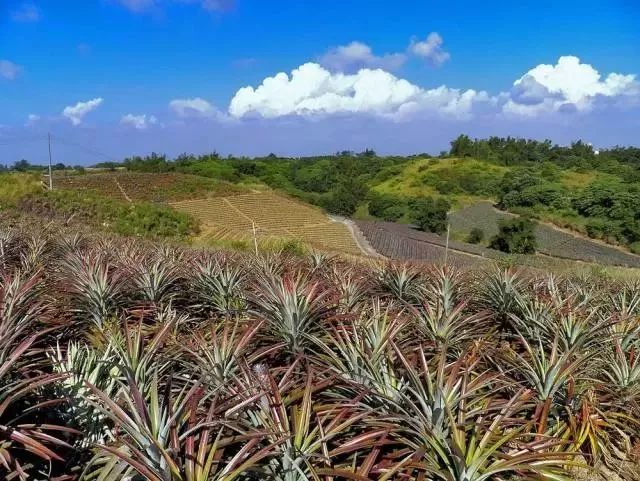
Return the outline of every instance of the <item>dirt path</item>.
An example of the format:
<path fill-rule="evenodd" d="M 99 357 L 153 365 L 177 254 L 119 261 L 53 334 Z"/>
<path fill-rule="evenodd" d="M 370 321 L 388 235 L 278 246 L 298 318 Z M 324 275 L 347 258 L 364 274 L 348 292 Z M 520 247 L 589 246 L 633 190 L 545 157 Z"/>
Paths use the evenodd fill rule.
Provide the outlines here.
<path fill-rule="evenodd" d="M 332 221 L 341 223 L 345 225 L 349 231 L 361 252 L 367 256 L 380 258 L 384 258 L 384 256 L 377 252 L 371 245 L 355 223 L 350 219 L 335 215 L 329 215 L 329 217 Z"/>
<path fill-rule="evenodd" d="M 123 195 L 126 200 L 130 203 L 132 203 L 132 199 L 128 196 L 126 192 L 117 179 L 117 178 L 114 177 L 115 182 L 117 186 Z"/>

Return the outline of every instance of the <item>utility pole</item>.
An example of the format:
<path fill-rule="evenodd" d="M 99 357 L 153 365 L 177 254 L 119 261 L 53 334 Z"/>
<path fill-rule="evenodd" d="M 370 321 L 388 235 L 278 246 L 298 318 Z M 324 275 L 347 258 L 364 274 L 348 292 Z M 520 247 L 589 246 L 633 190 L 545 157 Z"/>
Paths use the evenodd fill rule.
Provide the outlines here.
<path fill-rule="evenodd" d="M 52 163 L 51 142 L 51 135 L 49 131 L 48 136 L 48 141 L 49 161 L 49 190 L 52 191 L 53 189 L 52 168 Z"/>
<path fill-rule="evenodd" d="M 258 244 L 256 230 L 255 222 L 252 219 L 252 225 L 254 244 L 256 258 L 258 255 Z"/>
<path fill-rule="evenodd" d="M 447 231 L 446 242 L 444 260 L 444 264 L 446 267 L 448 260 L 449 240 L 450 236 L 450 223 L 448 223 L 447 226 Z"/>

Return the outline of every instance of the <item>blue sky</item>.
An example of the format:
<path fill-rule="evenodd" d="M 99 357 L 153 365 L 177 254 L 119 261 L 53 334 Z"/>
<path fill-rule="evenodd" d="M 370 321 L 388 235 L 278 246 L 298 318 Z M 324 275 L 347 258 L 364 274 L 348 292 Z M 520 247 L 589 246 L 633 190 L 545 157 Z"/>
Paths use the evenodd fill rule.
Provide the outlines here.
<path fill-rule="evenodd" d="M 60 161 L 84 163 L 156 151 L 169 153 L 216 151 L 250 155 L 275 153 L 297 155 L 372 147 L 384 153 L 438 152 L 460 131 L 480 136 L 493 134 L 551 138 L 561 144 L 580 137 L 601 146 L 637 143 L 640 117 L 640 4 L 634 0 L 589 1 L 477 2 L 343 0 L 339 2 L 228 0 L 4 0 L 0 6 L 0 163 L 10 163 L 21 157 L 43 162 L 42 139 L 51 130 Z"/>

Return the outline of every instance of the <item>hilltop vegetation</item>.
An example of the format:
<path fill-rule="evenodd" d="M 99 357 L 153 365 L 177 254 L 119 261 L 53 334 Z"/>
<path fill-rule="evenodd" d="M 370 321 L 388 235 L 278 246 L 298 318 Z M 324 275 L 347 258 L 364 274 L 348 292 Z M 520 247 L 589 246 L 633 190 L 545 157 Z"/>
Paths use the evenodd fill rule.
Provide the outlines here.
<path fill-rule="evenodd" d="M 435 157 L 424 154 L 409 157 L 381 156 L 369 150 L 360 153 L 342 152 L 333 155 L 302 158 L 282 158 L 272 155 L 256 158 L 222 158 L 216 154 L 198 156 L 183 154 L 172 160 L 162 155 L 129 158 L 120 163 L 97 164 L 104 173 L 85 175 L 83 169 L 67 170 L 57 179 L 61 188 L 88 191 L 89 196 L 104 196 L 135 203 L 150 201 L 164 210 L 173 201 L 231 196 L 248 192 L 273 189 L 324 208 L 329 212 L 366 220 L 381 220 L 412 224 L 425 231 L 442 233 L 450 223 L 452 239 L 487 246 L 491 244 L 505 215 L 515 214 L 537 221 L 534 231 L 536 250 L 556 257 L 632 266 L 637 264 L 636 259 L 623 252 L 572 235 L 550 224 L 640 253 L 640 179 L 640 148 L 615 148 L 598 152 L 580 141 L 564 148 L 550 143 L 509 138 L 471 139 L 462 135 L 452 142 L 450 151 Z M 482 220 L 468 218 L 475 211 L 483 213 Z M 484 211 L 488 202 L 502 211 Z M 30 165 L 23 160 L 15 168 L 23 170 Z M 509 243 L 492 243 L 506 247 Z"/>
<path fill-rule="evenodd" d="M 452 142 L 450 151 L 433 158 L 425 154 L 410 157 L 378 156 L 372 150 L 360 153 L 342 152 L 334 155 L 303 158 L 280 158 L 274 155 L 260 158 L 221 158 L 215 154 L 203 156 L 182 155 L 173 160 L 159 155 L 126 159 L 121 165 L 134 172 L 183 172 L 239 183 L 260 182 L 320 206 L 334 213 L 364 217 L 371 215 L 385 220 L 415 222 L 412 212 L 417 199 L 428 197 L 447 200 L 455 209 L 483 200 L 491 200 L 503 209 L 572 229 L 591 237 L 626 246 L 640 252 L 640 190 L 640 149 L 619 147 L 597 152 L 589 145 L 579 142 L 565 148 L 545 142 L 508 138 L 490 138 L 486 140 L 473 140 L 466 136 L 461 136 Z"/>

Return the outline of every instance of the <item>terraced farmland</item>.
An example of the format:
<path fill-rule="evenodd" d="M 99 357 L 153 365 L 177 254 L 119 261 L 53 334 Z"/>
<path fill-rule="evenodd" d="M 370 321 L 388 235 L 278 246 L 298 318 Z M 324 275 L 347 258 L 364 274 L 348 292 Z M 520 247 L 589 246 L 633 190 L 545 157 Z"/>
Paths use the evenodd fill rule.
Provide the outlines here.
<path fill-rule="evenodd" d="M 544 224 L 537 224 L 536 229 L 537 249 L 539 253 L 558 258 L 610 265 L 632 267 L 640 267 L 640 257 L 624 251 L 613 246 L 609 246 Z M 515 215 L 496 210 L 490 202 L 479 202 L 466 208 L 454 212 L 449 216 L 452 232 L 460 237 L 465 237 L 474 228 L 481 228 L 485 233 L 486 239 L 498 233 L 498 222 L 502 219 L 513 217 Z"/>
<path fill-rule="evenodd" d="M 356 223 L 373 248 L 383 255 L 392 259 L 418 261 L 429 263 L 443 263 L 445 259 L 446 241 L 441 237 L 435 234 L 426 233 L 414 230 L 409 225 L 388 222 L 358 221 Z M 450 243 L 450 248 L 447 257 L 447 262 L 462 267 L 467 267 L 486 262 L 493 258 L 500 257 L 501 253 L 476 246 L 471 247 L 478 248 L 478 252 L 465 252 L 459 249 L 463 243 Z M 493 256 L 483 255 L 491 252 Z"/>
<path fill-rule="evenodd" d="M 297 239 L 319 249 L 361 255 L 361 251 L 345 224 L 332 221 L 320 210 L 276 194 L 265 192 L 206 199 L 196 199 L 170 203 L 175 209 L 188 213 L 202 222 L 203 240 L 212 239 L 239 240 L 252 238 L 254 226 L 258 237 L 280 239 L 284 238 Z"/>
<path fill-rule="evenodd" d="M 243 187 L 209 178 L 192 175 L 173 173 L 142 173 L 122 171 L 58 176 L 54 178 L 55 188 L 92 191 L 104 195 L 130 201 L 169 202 L 197 198 L 231 195 L 248 192 Z"/>

